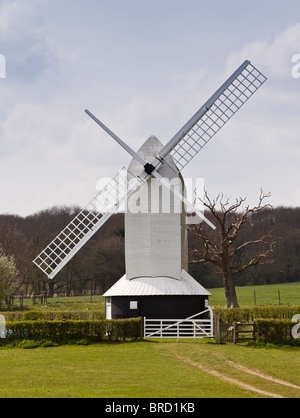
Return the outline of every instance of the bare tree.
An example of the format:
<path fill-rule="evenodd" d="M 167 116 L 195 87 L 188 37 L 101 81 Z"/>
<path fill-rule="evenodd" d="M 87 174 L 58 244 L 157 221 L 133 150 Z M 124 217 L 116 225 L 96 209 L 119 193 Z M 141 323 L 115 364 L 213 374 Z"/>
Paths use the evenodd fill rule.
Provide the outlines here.
<path fill-rule="evenodd" d="M 17 278 L 18 272 L 15 263 L 12 257 L 8 257 L 3 255 L 0 247 L 0 307 L 4 300 L 11 296 L 13 292 L 16 276 Z"/>
<path fill-rule="evenodd" d="M 235 289 L 236 281 L 236 275 L 251 267 L 263 264 L 270 263 L 274 244 L 271 240 L 271 234 L 270 232 L 260 237 L 243 242 L 241 239 L 243 229 L 250 226 L 254 215 L 266 208 L 270 208 L 270 204 L 265 204 L 265 199 L 270 197 L 270 193 L 265 194 L 261 191 L 257 206 L 250 208 L 249 205 L 244 206 L 245 198 L 238 198 L 233 205 L 223 194 L 219 194 L 215 200 L 210 199 L 206 191 L 205 198 L 201 202 L 208 213 L 207 215 L 216 226 L 215 232 L 204 223 L 196 225 L 190 226 L 190 230 L 200 241 L 199 247 L 190 252 L 194 255 L 190 263 L 194 264 L 199 263 L 213 263 L 218 269 L 221 272 L 227 301 L 227 307 L 239 307 Z"/>

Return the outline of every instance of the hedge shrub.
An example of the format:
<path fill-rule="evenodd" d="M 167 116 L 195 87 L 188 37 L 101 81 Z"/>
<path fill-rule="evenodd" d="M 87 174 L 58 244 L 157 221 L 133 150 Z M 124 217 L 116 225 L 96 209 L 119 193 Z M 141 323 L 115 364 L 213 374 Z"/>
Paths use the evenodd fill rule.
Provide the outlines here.
<path fill-rule="evenodd" d="M 18 312 L 1 312 L 1 314 L 5 316 L 6 320 L 12 322 L 16 321 L 37 320 L 90 320 L 100 320 L 105 319 L 103 311 L 86 311 L 88 310 L 80 311 L 47 311 L 30 310 L 32 311 Z"/>
<path fill-rule="evenodd" d="M 255 334 L 256 340 L 261 341 L 265 343 L 270 343 L 300 345 L 300 339 L 293 338 L 292 333 L 292 328 L 296 325 L 291 320 L 283 319 L 255 319 L 254 324 Z"/>
<path fill-rule="evenodd" d="M 289 319 L 291 320 L 293 316 L 300 313 L 300 306 L 283 306 L 249 307 L 251 308 L 233 308 L 215 309 L 214 312 L 218 311 L 220 316 L 220 320 L 224 323 L 243 322 L 254 322 L 254 320 L 259 318 L 276 319 Z"/>
<path fill-rule="evenodd" d="M 67 320 L 63 321 L 55 320 L 48 321 L 44 320 L 39 320 L 15 321 L 16 322 L 6 321 L 7 339 L 18 339 L 22 338 L 31 339 L 42 339 L 46 338 L 65 339 L 91 338 L 97 341 L 106 341 L 104 340 L 115 341 L 129 339 L 137 339 L 141 337 L 141 329 L 142 323 L 141 318 L 132 318 L 134 319 L 114 320 Z"/>

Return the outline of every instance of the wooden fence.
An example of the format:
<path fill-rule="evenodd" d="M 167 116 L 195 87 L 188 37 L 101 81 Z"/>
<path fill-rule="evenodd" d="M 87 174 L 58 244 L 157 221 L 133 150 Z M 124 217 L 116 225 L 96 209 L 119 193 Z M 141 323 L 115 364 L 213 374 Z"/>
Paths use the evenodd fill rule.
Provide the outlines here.
<path fill-rule="evenodd" d="M 215 332 L 215 337 L 216 343 L 220 344 L 228 342 L 236 344 L 239 342 L 245 342 L 250 341 L 255 339 L 254 323 L 240 323 L 242 322 L 225 323 L 221 322 L 219 316 L 219 312 L 215 311 L 215 327 L 214 325 Z"/>

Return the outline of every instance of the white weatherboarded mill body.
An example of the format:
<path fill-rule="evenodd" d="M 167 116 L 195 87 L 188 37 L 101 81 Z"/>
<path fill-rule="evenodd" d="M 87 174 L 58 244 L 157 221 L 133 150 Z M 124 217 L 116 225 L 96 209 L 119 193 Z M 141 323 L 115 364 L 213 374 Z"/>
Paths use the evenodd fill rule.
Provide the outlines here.
<path fill-rule="evenodd" d="M 107 302 L 106 313 L 107 319 L 143 316 L 150 318 L 186 318 L 204 309 L 209 292 L 187 273 L 188 263 L 188 247 L 185 209 L 181 200 L 175 196 L 155 179 L 149 178 L 127 202 L 127 209 L 125 215 L 125 254 L 126 274 L 104 294 Z M 184 195 L 184 182 L 172 159 L 169 155 L 166 163 L 159 172 L 161 176 L 168 179 L 177 189 L 180 193 Z M 152 136 L 143 144 L 138 153 L 145 161 L 151 162 L 163 146 L 156 137 Z M 140 173 L 142 167 L 134 158 L 128 168 L 128 180 Z"/>

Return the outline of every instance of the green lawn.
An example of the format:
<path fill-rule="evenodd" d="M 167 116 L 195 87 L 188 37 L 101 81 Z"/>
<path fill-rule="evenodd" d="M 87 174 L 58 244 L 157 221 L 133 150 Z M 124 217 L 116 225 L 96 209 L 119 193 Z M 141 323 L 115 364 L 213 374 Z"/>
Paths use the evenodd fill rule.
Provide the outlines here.
<path fill-rule="evenodd" d="M 48 298 L 47 302 L 42 304 L 40 302 L 37 298 L 35 306 L 32 299 L 24 299 L 23 304 L 23 308 L 26 310 L 57 310 L 64 311 L 87 310 L 100 310 L 105 311 L 105 301 L 103 296 L 96 295 L 91 298 L 90 296 L 62 297 L 52 298 Z M 20 309 L 19 304 L 19 300 L 15 298 L 13 309 L 18 310 Z"/>
<path fill-rule="evenodd" d="M 291 283 L 271 285 L 236 287 L 238 301 L 240 306 L 254 306 L 255 302 L 254 295 L 254 291 L 256 298 L 256 305 L 260 306 L 271 305 L 279 305 L 279 299 L 278 290 L 280 294 L 280 303 L 283 305 L 300 305 L 300 282 L 295 283 Z M 223 288 L 218 288 L 216 289 L 208 289 L 212 295 L 209 299 L 211 306 L 226 306 L 226 302 L 225 293 Z"/>
<path fill-rule="evenodd" d="M 105 344 L 95 344 L 87 346 L 64 346 L 32 349 L 28 350 L 17 348 L 0 348 L 0 398 L 14 397 L 47 398 L 60 397 L 79 398 L 77 397 L 146 398 L 172 397 L 179 398 L 209 398 L 268 397 L 272 394 L 285 397 L 300 397 L 300 349 L 257 348 L 243 346 L 217 345 L 207 340 L 182 342 L 160 341 Z M 252 375 L 233 367 L 230 361 L 299 386 L 299 390 Z M 226 377 L 234 379 L 234 383 L 227 383 Z M 243 385 L 249 385 L 246 389 Z"/>

